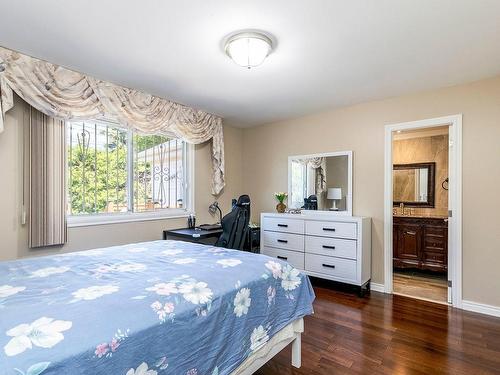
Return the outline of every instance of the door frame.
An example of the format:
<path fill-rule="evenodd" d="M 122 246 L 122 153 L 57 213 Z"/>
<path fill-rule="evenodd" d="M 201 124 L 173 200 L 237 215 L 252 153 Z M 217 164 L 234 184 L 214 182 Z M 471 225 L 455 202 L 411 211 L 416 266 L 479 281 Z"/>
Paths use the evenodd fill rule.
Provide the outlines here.
<path fill-rule="evenodd" d="M 448 279 L 452 284 L 451 306 L 462 309 L 462 176 L 462 114 L 449 116 L 385 125 L 384 174 L 384 291 L 389 294 L 393 294 L 393 237 L 393 175 L 392 171 L 393 157 L 392 149 L 393 137 L 393 132 L 400 130 L 411 130 L 444 126 L 449 126 L 449 198 L 448 207 L 452 212 L 452 217 L 449 217 L 448 226 Z"/>

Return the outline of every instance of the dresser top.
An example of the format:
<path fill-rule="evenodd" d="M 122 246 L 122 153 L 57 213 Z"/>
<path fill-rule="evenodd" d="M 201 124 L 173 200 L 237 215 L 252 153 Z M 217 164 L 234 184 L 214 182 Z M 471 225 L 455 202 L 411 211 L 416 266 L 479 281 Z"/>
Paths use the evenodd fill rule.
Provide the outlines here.
<path fill-rule="evenodd" d="M 344 222 L 357 222 L 364 219 L 369 219 L 368 217 L 352 216 L 339 214 L 335 214 L 327 211 L 303 210 L 300 214 L 280 213 L 274 212 L 267 213 L 265 212 L 260 214 L 262 215 L 260 216 L 292 219 L 311 220 L 339 221 Z"/>

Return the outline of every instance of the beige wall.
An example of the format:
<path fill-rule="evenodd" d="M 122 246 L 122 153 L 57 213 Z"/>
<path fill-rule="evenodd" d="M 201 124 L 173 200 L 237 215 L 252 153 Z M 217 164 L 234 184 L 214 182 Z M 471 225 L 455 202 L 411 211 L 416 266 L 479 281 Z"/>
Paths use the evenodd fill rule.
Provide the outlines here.
<path fill-rule="evenodd" d="M 249 129 L 240 130 L 229 126 L 224 127 L 226 158 L 227 186 L 220 199 L 226 213 L 232 198 L 242 193 L 251 194 L 253 219 L 258 221 L 260 212 L 274 210 L 276 204 L 272 192 L 287 190 L 287 157 L 293 155 L 348 150 L 354 150 L 353 185 L 353 211 L 355 215 L 371 216 L 373 220 L 372 242 L 373 246 L 372 266 L 373 282 L 383 283 L 383 215 L 384 125 L 388 124 L 463 113 L 463 295 L 466 300 L 500 306 L 500 218 L 500 200 L 498 196 L 500 181 L 500 77 L 475 83 L 423 93 L 367 103 Z M 0 260 L 43 254 L 50 250 L 28 250 L 26 228 L 20 225 L 21 185 L 21 135 L 22 108 L 17 101 L 16 107 L 7 114 L 6 129 L 0 136 L 0 229 Z M 109 225 L 70 229 L 68 243 L 65 247 L 50 251 L 69 251 L 129 242 L 161 238 L 161 229 L 186 225 L 183 219 Z M 198 222 L 212 221 L 206 210 L 212 199 L 210 192 L 210 144 L 196 146 L 196 209 Z"/>
<path fill-rule="evenodd" d="M 448 161 L 449 143 L 448 134 L 396 140 L 393 141 L 393 163 L 396 164 L 435 162 L 435 181 L 434 185 L 435 203 L 433 208 L 422 208 L 416 207 L 412 209 L 415 213 L 420 215 L 447 216 L 448 206 L 448 191 L 442 188 L 442 183 L 448 176 Z M 410 201 L 414 198 L 415 188 L 413 184 L 412 191 Z M 398 191 L 395 183 L 394 192 Z M 401 197 L 401 192 L 399 195 L 394 195 Z"/>
<path fill-rule="evenodd" d="M 26 104 L 16 97 L 15 107 L 7 113 L 6 119 L 5 130 L 0 136 L 0 229 L 0 260 L 9 260 L 23 257 L 78 250 L 149 240 L 160 239 L 164 228 L 186 227 L 186 219 L 172 219 L 81 227 L 68 229 L 68 241 L 65 246 L 39 249 L 28 249 L 27 226 L 21 224 L 22 190 L 22 154 L 23 118 L 26 119 Z M 226 177 L 227 185 L 218 199 L 224 212 L 228 212 L 232 198 L 241 194 L 242 188 L 241 154 L 242 142 L 242 130 L 228 126 L 224 126 L 226 165 Z M 195 209 L 198 223 L 218 221 L 218 217 L 212 218 L 207 210 L 209 205 L 215 199 L 210 193 L 211 170 L 210 163 L 211 146 L 209 142 L 195 146 Z"/>
<path fill-rule="evenodd" d="M 353 214 L 372 217 L 372 274 L 374 283 L 384 283 L 383 258 L 384 125 L 462 113 L 463 118 L 463 299 L 500 306 L 500 201 L 498 197 L 500 182 L 500 77 L 475 83 L 362 104 L 243 130 L 243 187 L 252 196 L 254 220 L 260 212 L 273 210 L 276 204 L 273 198 L 273 191 L 287 191 L 287 156 L 293 155 L 348 150 L 354 150 L 353 162 Z"/>

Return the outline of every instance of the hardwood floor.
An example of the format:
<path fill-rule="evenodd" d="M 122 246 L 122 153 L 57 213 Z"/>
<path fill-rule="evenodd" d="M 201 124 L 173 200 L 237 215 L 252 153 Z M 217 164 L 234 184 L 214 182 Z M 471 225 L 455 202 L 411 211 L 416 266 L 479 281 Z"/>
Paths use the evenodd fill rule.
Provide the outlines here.
<path fill-rule="evenodd" d="M 326 375 L 349 374 L 452 374 L 462 375 L 481 374 L 500 374 L 500 319 L 454 309 L 447 306 L 408 298 L 401 296 L 392 296 L 374 292 L 364 298 L 360 298 L 353 292 L 336 291 L 322 287 L 315 286 L 316 300 L 314 304 L 315 314 L 305 319 L 305 332 L 302 336 L 302 368 L 296 369 L 290 365 L 291 357 L 290 345 L 286 348 L 256 373 L 256 375 L 291 374 Z"/>
<path fill-rule="evenodd" d="M 401 294 L 413 297 L 427 299 L 443 303 L 447 303 L 447 293 L 448 295 L 446 276 L 444 275 L 435 275 L 418 271 L 395 271 L 393 277 L 393 283 L 394 293 Z"/>

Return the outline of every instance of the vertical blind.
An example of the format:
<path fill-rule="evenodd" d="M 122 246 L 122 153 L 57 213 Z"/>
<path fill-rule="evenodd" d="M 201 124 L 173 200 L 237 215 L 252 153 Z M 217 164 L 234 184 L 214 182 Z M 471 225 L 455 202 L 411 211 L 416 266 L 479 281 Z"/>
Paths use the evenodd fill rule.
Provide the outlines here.
<path fill-rule="evenodd" d="M 52 118 L 30 107 L 29 128 L 29 247 L 34 248 L 43 246 L 62 245 L 67 241 L 66 221 L 66 195 L 65 186 L 66 182 L 65 171 L 65 125 L 64 121 Z"/>

